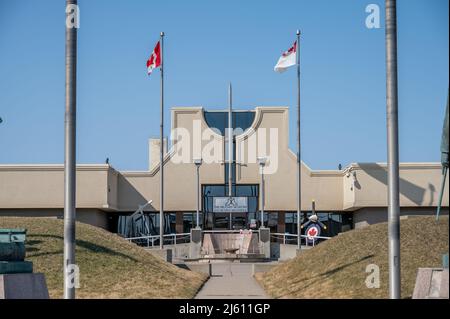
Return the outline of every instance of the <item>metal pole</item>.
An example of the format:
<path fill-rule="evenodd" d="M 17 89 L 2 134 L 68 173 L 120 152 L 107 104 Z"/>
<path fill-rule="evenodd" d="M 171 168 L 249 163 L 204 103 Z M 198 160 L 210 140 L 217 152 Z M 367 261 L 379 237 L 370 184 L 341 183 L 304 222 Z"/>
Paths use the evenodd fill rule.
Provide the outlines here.
<path fill-rule="evenodd" d="M 389 291 L 391 299 L 399 299 L 401 295 L 400 254 L 400 218 L 399 195 L 399 173 L 398 118 L 397 57 L 396 0 L 385 0 L 386 20 L 386 75 L 387 129 L 388 165 L 388 225 L 389 247 Z"/>
<path fill-rule="evenodd" d="M 229 96 L 228 125 L 228 139 L 227 137 L 228 143 L 228 195 L 231 200 L 232 194 L 232 177 L 233 147 L 233 137 L 232 114 L 232 87 L 230 82 L 229 85 Z M 232 214 L 230 211 L 229 216 L 229 228 L 231 231 L 232 227 Z"/>
<path fill-rule="evenodd" d="M 199 171 L 200 165 L 196 165 L 197 170 L 197 186 L 196 184 L 197 190 L 197 203 L 196 220 L 196 227 L 199 228 L 199 207 L 200 203 L 199 201 L 200 193 L 199 195 L 200 186 Z"/>
<path fill-rule="evenodd" d="M 297 30 L 296 52 L 297 68 L 297 217 L 298 249 L 301 249 L 301 158 L 300 127 L 300 51 L 300 30 Z"/>
<path fill-rule="evenodd" d="M 164 32 L 161 32 L 160 35 L 161 65 L 160 69 L 161 81 L 161 98 L 160 105 L 161 103 L 160 110 L 161 119 L 160 126 L 160 217 L 160 249 L 163 249 L 164 245 L 163 241 L 164 227 L 164 165 L 163 161 L 164 155 L 164 133 L 163 129 L 164 111 L 164 87 L 163 66 L 164 62 L 163 53 L 163 48 Z"/>
<path fill-rule="evenodd" d="M 264 165 L 262 164 L 260 165 L 261 173 L 261 223 L 260 228 L 264 228 L 264 212 L 265 194 L 264 175 Z"/>
<path fill-rule="evenodd" d="M 233 134 L 232 129 L 233 131 L 232 124 L 232 87 L 230 82 L 229 87 L 229 101 L 228 122 L 228 163 L 229 167 L 228 178 L 228 196 L 231 197 L 232 195 L 232 166 L 233 154 L 232 156 L 233 148 Z"/>
<path fill-rule="evenodd" d="M 68 25 L 66 20 L 66 33 L 65 56 L 66 77 L 65 92 L 65 149 L 64 172 L 64 299 L 75 299 L 75 288 L 73 278 L 73 265 L 75 265 L 75 232 L 76 210 L 76 74 L 77 52 L 77 27 Z M 78 14 L 78 12 L 69 11 L 69 6 L 77 5 L 77 0 L 66 0 L 66 19 L 68 18 L 68 14 Z"/>

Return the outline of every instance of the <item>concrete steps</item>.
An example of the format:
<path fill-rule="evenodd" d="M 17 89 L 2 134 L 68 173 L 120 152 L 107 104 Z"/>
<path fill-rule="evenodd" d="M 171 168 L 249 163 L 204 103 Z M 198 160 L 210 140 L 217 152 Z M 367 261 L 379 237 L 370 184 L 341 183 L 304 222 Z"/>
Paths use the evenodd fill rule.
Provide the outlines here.
<path fill-rule="evenodd" d="M 240 233 L 204 233 L 201 254 L 205 256 L 234 255 L 260 254 L 258 235 L 257 233 L 247 232 Z"/>

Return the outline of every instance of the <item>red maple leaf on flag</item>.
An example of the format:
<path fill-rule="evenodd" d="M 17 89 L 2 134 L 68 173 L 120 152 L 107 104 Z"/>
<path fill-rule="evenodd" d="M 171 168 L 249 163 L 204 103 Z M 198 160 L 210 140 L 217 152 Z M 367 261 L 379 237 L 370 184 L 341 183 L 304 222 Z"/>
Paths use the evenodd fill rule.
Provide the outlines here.
<path fill-rule="evenodd" d="M 153 69 L 157 68 L 161 66 L 161 59 L 162 61 L 161 54 L 160 41 L 158 41 L 150 57 L 147 61 L 147 71 L 149 76 L 152 73 Z"/>

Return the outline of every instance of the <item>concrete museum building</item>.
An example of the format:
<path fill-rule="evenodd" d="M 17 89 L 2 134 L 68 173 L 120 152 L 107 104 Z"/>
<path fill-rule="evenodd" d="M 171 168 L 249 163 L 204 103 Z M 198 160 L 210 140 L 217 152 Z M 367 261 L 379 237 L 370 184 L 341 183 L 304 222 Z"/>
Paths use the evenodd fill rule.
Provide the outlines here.
<path fill-rule="evenodd" d="M 185 233 L 195 226 L 197 203 L 197 172 L 199 179 L 199 189 L 200 223 L 203 229 L 242 229 L 257 228 L 260 223 L 260 211 L 262 202 L 261 171 L 264 178 L 264 223 L 272 232 L 297 234 L 296 221 L 296 155 L 288 146 L 288 107 L 257 107 L 251 111 L 232 111 L 233 135 L 232 144 L 227 143 L 228 111 L 207 111 L 200 107 L 174 107 L 171 112 L 172 128 L 170 149 L 165 144 L 164 169 L 164 206 L 165 233 Z M 302 219 L 306 220 L 311 211 L 312 199 L 320 221 L 327 226 L 322 235 L 333 236 L 344 231 L 387 220 L 387 168 L 385 163 L 353 163 L 340 170 L 312 170 L 302 162 L 301 177 L 301 187 Z M 159 230 L 160 188 L 159 139 L 149 139 L 149 171 L 118 171 L 108 164 L 77 165 L 77 220 L 117 232 L 122 218 L 135 212 L 139 205 L 152 201 L 144 210 L 150 221 L 152 233 L 157 234 Z M 64 165 L 13 165 L 0 165 L 0 216 L 33 216 L 62 218 L 64 202 Z M 435 215 L 441 179 L 441 163 L 400 163 L 400 202 L 402 215 Z M 448 215 L 448 180 L 447 176 L 442 212 Z M 230 192 L 235 202 L 233 212 L 227 211 L 226 200 Z"/>

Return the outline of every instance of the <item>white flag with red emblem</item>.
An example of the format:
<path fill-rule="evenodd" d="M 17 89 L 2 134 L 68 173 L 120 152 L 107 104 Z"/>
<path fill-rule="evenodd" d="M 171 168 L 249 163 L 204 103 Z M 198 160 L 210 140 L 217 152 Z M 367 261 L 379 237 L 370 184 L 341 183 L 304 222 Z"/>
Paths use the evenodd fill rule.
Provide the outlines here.
<path fill-rule="evenodd" d="M 274 68 L 274 71 L 281 73 L 285 71 L 289 67 L 296 65 L 297 55 L 296 57 L 297 51 L 297 42 L 296 40 L 291 48 L 290 48 L 282 54 Z"/>
<path fill-rule="evenodd" d="M 147 61 L 147 71 L 149 76 L 152 73 L 153 69 L 157 68 L 161 66 L 161 58 L 160 41 L 158 41 L 150 57 Z"/>

